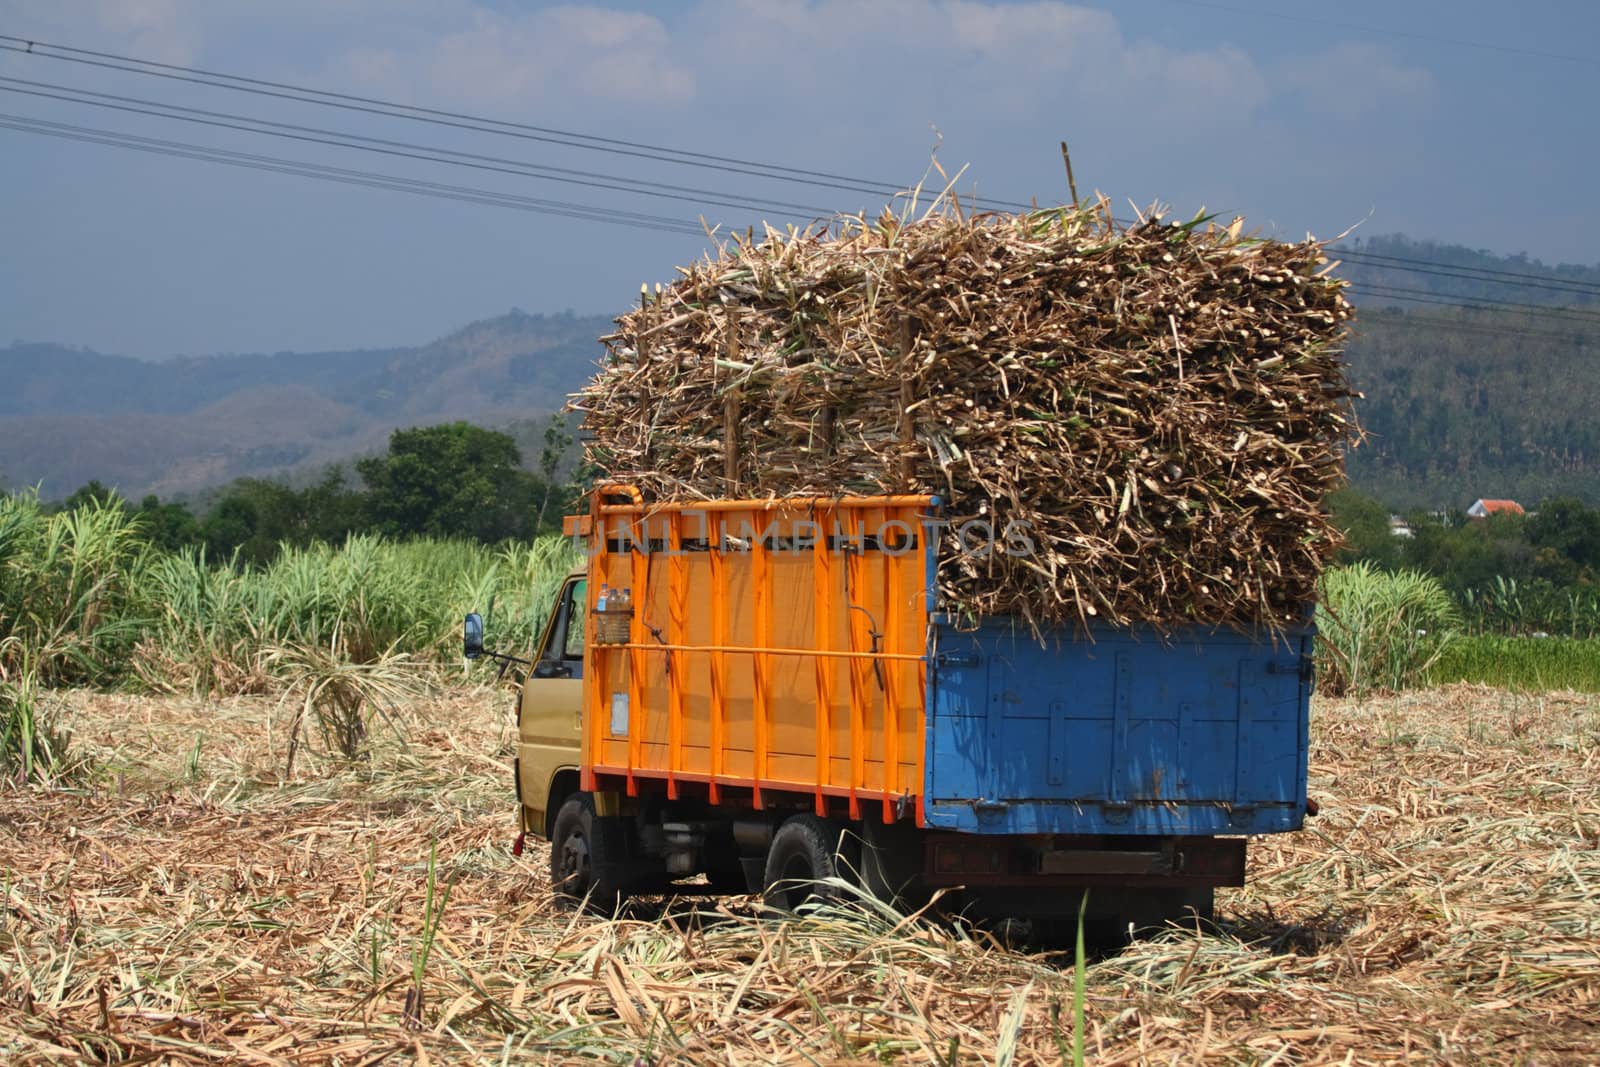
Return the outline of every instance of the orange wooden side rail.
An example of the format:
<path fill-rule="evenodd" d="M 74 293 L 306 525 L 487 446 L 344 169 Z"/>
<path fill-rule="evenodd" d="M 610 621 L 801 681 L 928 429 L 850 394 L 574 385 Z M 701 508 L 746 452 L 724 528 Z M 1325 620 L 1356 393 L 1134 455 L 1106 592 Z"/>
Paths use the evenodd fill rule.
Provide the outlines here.
<path fill-rule="evenodd" d="M 877 803 L 885 822 L 921 812 L 926 708 L 926 651 L 931 541 L 927 528 L 938 502 L 928 496 L 699 501 L 647 506 L 630 487 L 604 486 L 594 494 L 590 514 L 566 525 L 570 534 L 586 537 L 589 551 L 582 768 L 584 787 L 637 794 L 651 782 L 673 799 L 688 789 L 711 800 L 765 806 L 782 794 L 792 803 L 804 794 L 820 815 L 834 808 L 860 819 L 864 804 Z M 601 645 L 596 624 L 603 595 L 612 611 L 622 590 L 632 598 L 627 640 Z"/>

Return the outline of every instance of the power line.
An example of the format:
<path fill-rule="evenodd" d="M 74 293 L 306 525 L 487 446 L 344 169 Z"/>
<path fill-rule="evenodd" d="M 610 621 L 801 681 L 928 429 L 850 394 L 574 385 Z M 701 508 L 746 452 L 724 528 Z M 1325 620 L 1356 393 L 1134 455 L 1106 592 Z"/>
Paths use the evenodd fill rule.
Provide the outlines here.
<path fill-rule="evenodd" d="M 1382 288 L 1386 294 L 1426 302 L 1448 303 L 1454 306 L 1465 308 L 1487 307 L 1529 311 L 1590 325 L 1600 326 L 1600 311 L 1591 312 L 1582 309 L 1486 298 L 1464 298 L 1448 301 L 1435 291 L 1392 286 L 1375 286 L 1368 283 L 1367 288 Z"/>
<path fill-rule="evenodd" d="M 459 152 L 317 128 L 263 120 L 66 87 L 72 95 L 0 84 L 3 91 L 207 126 L 474 169 L 635 194 L 745 210 L 799 211 L 825 217 L 829 210 L 779 202 L 766 202 L 731 194 L 602 175 L 586 179 L 567 175 L 591 173 Z M 32 85 L 47 84 L 0 76 L 0 82 Z M 107 98 L 86 99 L 84 95 Z"/>
<path fill-rule="evenodd" d="M 288 100 L 496 135 L 722 171 L 771 180 L 786 181 L 888 197 L 906 194 L 904 189 L 888 183 L 833 173 L 749 160 L 503 120 L 173 64 L 0 34 L 0 50 Z M 1484 281 L 1494 278 L 1493 284 L 1600 296 L 1600 285 L 1543 275 L 1501 271 L 1339 249 L 1329 249 L 1357 263 L 1379 258 L 1399 269 L 1415 268 L 1409 272 Z M 974 205 L 1031 211 L 1033 204 L 990 198 L 973 198 Z M 625 183 L 650 184 L 673 191 L 682 187 L 573 170 L 572 174 Z M 830 213 L 813 207 L 761 201 L 740 195 L 739 200 L 820 214 Z M 1236 11 L 1246 10 L 1232 5 L 1214 3 L 1201 5 Z M 518 164 L 523 167 L 567 171 L 538 164 Z M 1300 21 L 1317 23 L 1323 20 L 1278 15 Z M 200 111 L 159 104 L 169 109 Z M 246 120 L 268 125 L 270 120 Z"/>
<path fill-rule="evenodd" d="M 1378 264 L 1394 264 L 1396 269 L 1405 269 L 1413 273 L 1438 273 L 1442 270 L 1454 272 L 1453 276 L 1468 277 L 1487 281 L 1503 278 L 1508 280 L 1496 284 L 1574 292 L 1580 295 L 1600 295 L 1600 284 L 1562 278 L 1556 275 L 1506 271 L 1483 267 L 1462 266 L 1436 261 L 1372 253 L 1338 247 L 1329 247 L 1328 252 L 1343 259 Z M 1420 268 L 1440 268 L 1435 270 Z"/>
<path fill-rule="evenodd" d="M 1463 322 L 1456 318 L 1431 317 L 1424 319 L 1411 317 L 1406 309 L 1398 309 L 1403 316 L 1401 324 L 1418 328 L 1451 330 L 1557 342 L 1572 345 L 1590 345 L 1577 332 L 1563 333 L 1486 323 Z M 1356 294 L 1397 299 L 1412 303 L 1434 305 L 1466 312 L 1486 312 L 1490 309 L 1477 308 L 1447 300 L 1395 295 L 1382 286 L 1366 286 L 1355 284 L 1349 289 Z"/>
<path fill-rule="evenodd" d="M 58 90 L 72 95 L 0 86 L 0 89 L 89 106 L 107 108 L 176 121 L 185 121 L 261 135 L 281 137 L 350 149 L 528 177 L 537 177 L 623 193 L 659 196 L 744 210 L 769 208 L 805 211 L 817 216 L 829 214 L 826 209 L 777 201 L 766 201 L 737 194 L 551 166 L 336 131 L 146 100 L 122 95 L 14 78 L 0 78 L 2 82 Z M 269 167 L 294 167 L 286 173 L 363 183 L 382 182 L 378 187 L 416 191 L 427 187 L 450 198 L 472 198 L 473 202 L 529 207 L 540 203 L 562 205 L 560 201 L 544 201 L 481 190 L 401 178 L 242 153 L 229 153 L 176 142 L 158 142 L 142 139 L 206 161 L 227 162 L 222 156 L 232 155 L 235 160 L 252 159 Z M 1583 296 L 1600 295 L 1600 287 L 1548 276 L 1470 267 L 1340 249 L 1329 250 L 1355 262 L 1376 261 L 1394 265 L 1394 269 L 1494 284 L 1546 289 Z M 1541 312 L 1545 314 L 1590 323 L 1592 317 L 1584 311 L 1489 298 L 1466 302 L 1444 299 L 1431 290 L 1368 286 L 1363 291 L 1410 302 L 1464 308 L 1488 305 Z M 462 118 L 485 124 L 540 130 L 547 128 L 531 127 L 399 104 L 275 83 L 133 59 L 62 46 L 44 46 L 174 70 L 184 70 L 208 77 L 221 78 L 371 103 L 386 107 Z M 623 215 L 653 220 L 652 225 L 677 227 L 674 232 L 703 233 L 682 221 L 632 212 L 615 212 L 579 205 L 563 205 L 568 208 L 601 213 L 610 222 Z M 125 142 L 139 139 L 109 131 L 94 131 L 79 127 L 80 134 L 121 140 L 96 142 L 131 148 L 137 146 Z M 850 181 L 859 181 L 821 172 L 801 172 L 798 168 L 776 168 L 797 174 L 808 173 Z M 274 92 L 267 95 L 309 103 L 323 102 Z M 93 65 L 136 73 L 154 73 L 97 62 Z M 30 54 L 80 62 L 77 58 L 34 51 Z M 389 113 L 361 106 L 351 109 L 382 115 Z M 590 139 L 611 144 L 635 144 L 606 138 Z M 678 152 L 658 146 L 642 145 L 653 151 Z M 463 126 L 481 132 L 500 132 L 473 126 Z M 11 51 L 26 52 L 31 50 L 1 45 Z M 698 153 L 679 153 L 689 158 L 702 155 Z M 21 41 L 2 34 L 0 40 Z M 591 137 L 583 134 L 566 134 L 575 137 Z M 750 164 L 761 168 L 776 165 Z M 344 174 L 343 178 L 330 177 L 336 173 Z M 45 132 L 31 127 L 27 132 Z M 684 163 L 684 158 L 666 161 Z M 890 188 L 880 185 L 874 192 Z M 239 86 L 215 85 L 226 89 Z M 195 78 L 180 78 L 187 81 L 199 81 Z M 733 157 L 706 157 L 729 160 Z M 441 124 L 461 126 L 459 122 Z"/>
<path fill-rule="evenodd" d="M 529 197 L 281 158 L 209 147 L 0 113 L 0 128 L 144 152 L 155 155 L 228 165 L 240 168 L 289 175 L 483 205 L 690 236 L 706 237 L 705 231 L 684 220 L 589 205 Z M 1401 319 L 1402 325 L 1575 344 L 1587 344 L 1574 335 L 1444 319 L 1413 320 L 1408 317 Z M 1385 287 L 1353 284 L 1350 291 L 1471 311 L 1484 309 L 1434 297 L 1413 295 Z"/>
<path fill-rule="evenodd" d="M 781 201 L 766 201 L 726 192 L 618 176 L 609 174 L 529 162 L 332 130 L 172 104 L 119 94 L 101 92 L 65 85 L 1 76 L 0 82 L 31 86 L 175 112 L 305 133 L 329 136 L 381 146 L 440 154 L 469 160 L 522 168 L 541 176 L 562 175 L 636 185 L 644 189 L 655 189 L 746 202 L 745 207 L 781 209 L 814 214 L 830 214 L 830 209 Z M 94 100 L 73 100 L 69 101 L 97 106 Z M 158 116 L 180 120 L 184 116 L 175 114 Z"/>
<path fill-rule="evenodd" d="M 687 221 L 589 205 L 526 197 L 473 188 L 240 152 L 0 113 L 0 128 L 139 151 L 153 154 L 331 181 L 351 185 L 392 190 L 446 199 L 693 236 L 706 237 L 706 231 Z"/>
<path fill-rule="evenodd" d="M 474 188 L 247 153 L 0 113 L 0 127 L 205 162 L 223 163 L 241 167 L 462 201 L 703 237 L 705 231 L 684 220 L 629 211 L 527 197 Z M 1465 310 L 1483 310 L 1479 305 L 1441 298 L 1431 292 L 1357 283 L 1351 286 L 1352 292 Z M 1564 335 L 1503 327 L 1475 326 L 1446 322 L 1439 325 L 1566 341 L 1575 339 Z M 1513 307 L 1546 314 L 1562 314 L 1566 309 L 1513 303 Z M 1581 317 L 1578 322 L 1600 322 Z"/>
<path fill-rule="evenodd" d="M 713 154 L 445 110 L 166 63 L 0 34 L 1 50 L 212 87 L 498 135 L 675 164 L 713 169 L 771 180 L 818 186 L 893 198 L 907 191 L 903 185 Z M 1015 201 L 975 198 L 974 204 L 1025 210 L 1033 206 Z"/>

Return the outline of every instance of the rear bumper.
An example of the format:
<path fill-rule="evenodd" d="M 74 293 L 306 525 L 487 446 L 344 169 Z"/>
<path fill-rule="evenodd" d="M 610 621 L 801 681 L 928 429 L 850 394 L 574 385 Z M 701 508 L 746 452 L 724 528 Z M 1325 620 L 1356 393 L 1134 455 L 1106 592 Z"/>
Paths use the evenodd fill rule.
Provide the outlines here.
<path fill-rule="evenodd" d="M 1011 886 L 1032 888 L 1106 886 L 1164 888 L 1240 886 L 1245 883 L 1246 839 L 1179 836 L 1161 838 L 1075 837 L 1029 835 L 983 836 L 938 832 L 926 834 L 923 879 L 928 886 Z"/>
<path fill-rule="evenodd" d="M 1305 811 L 1303 798 L 1281 803 L 1238 805 L 1215 802 L 1184 803 L 1144 801 L 1117 803 L 1034 800 L 999 802 L 930 799 L 927 803 L 925 825 L 970 834 L 1053 834 L 1094 831 L 1116 834 L 1192 836 L 1233 835 L 1287 832 L 1301 829 Z"/>

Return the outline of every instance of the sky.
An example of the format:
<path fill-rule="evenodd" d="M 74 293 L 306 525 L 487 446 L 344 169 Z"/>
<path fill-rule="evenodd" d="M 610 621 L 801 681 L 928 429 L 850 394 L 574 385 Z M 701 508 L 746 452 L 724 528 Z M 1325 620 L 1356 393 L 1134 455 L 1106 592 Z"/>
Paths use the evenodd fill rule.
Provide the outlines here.
<path fill-rule="evenodd" d="M 1205 208 L 1281 237 L 1396 234 L 1569 263 L 1600 263 L 1593 174 L 1600 172 L 1600 5 L 1586 0 L 1446 0 L 1310 2 L 1299 0 L 857 0 L 694 0 L 549 4 L 520 0 L 0 0 L 0 35 L 372 98 L 580 135 L 814 171 L 901 188 L 942 186 L 934 159 L 964 195 L 1052 205 L 1068 198 L 1058 142 L 1068 140 L 1080 194 L 1103 191 L 1122 217 L 1159 201 L 1185 217 Z M 0 127 L 0 341 L 50 341 L 140 357 L 415 345 L 516 306 L 531 312 L 614 313 L 711 247 L 708 237 L 617 224 L 619 211 L 723 228 L 806 222 L 828 212 L 881 211 L 884 196 L 350 111 L 65 62 L 46 47 L 32 55 L 0 50 L 0 120 L 102 131 L 597 209 L 608 221 L 576 219 L 159 155 Z M 386 154 L 183 122 L 81 103 L 84 90 L 129 98 L 387 141 Z M 472 168 L 408 157 L 441 149 L 472 155 Z M 759 201 L 759 205 L 706 204 L 707 193 Z M 640 195 L 639 180 L 672 197 Z"/>

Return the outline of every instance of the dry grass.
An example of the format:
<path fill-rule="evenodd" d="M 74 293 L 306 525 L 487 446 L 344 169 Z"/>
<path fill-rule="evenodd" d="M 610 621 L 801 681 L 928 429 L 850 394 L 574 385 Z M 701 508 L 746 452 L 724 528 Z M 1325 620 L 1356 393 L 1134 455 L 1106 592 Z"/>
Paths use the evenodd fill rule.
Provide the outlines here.
<path fill-rule="evenodd" d="M 269 736 L 273 700 L 244 697 L 215 704 L 70 693 L 65 720 L 108 770 L 92 790 L 0 793 L 0 1058 L 6 1062 L 339 1063 L 411 1062 L 1058 1063 L 1070 1038 L 1071 974 L 1057 957 L 1024 955 L 948 928 L 825 915 L 785 924 L 754 919 L 746 902 L 676 906 L 608 922 L 558 909 L 548 895 L 541 854 L 512 858 L 507 695 L 480 690 L 426 703 L 360 763 L 302 761 L 295 780 L 281 780 L 283 714 Z M 1170 931 L 1094 963 L 1089 970 L 1090 1063 L 1592 1062 L 1600 1033 L 1600 701 L 1566 694 L 1531 699 L 1460 686 L 1391 700 L 1318 704 L 1311 790 L 1325 810 L 1307 832 L 1255 845 L 1251 888 L 1221 894 L 1222 935 Z M 405 1020 L 434 842 L 440 879 L 454 883 L 425 972 L 420 1026 Z"/>

